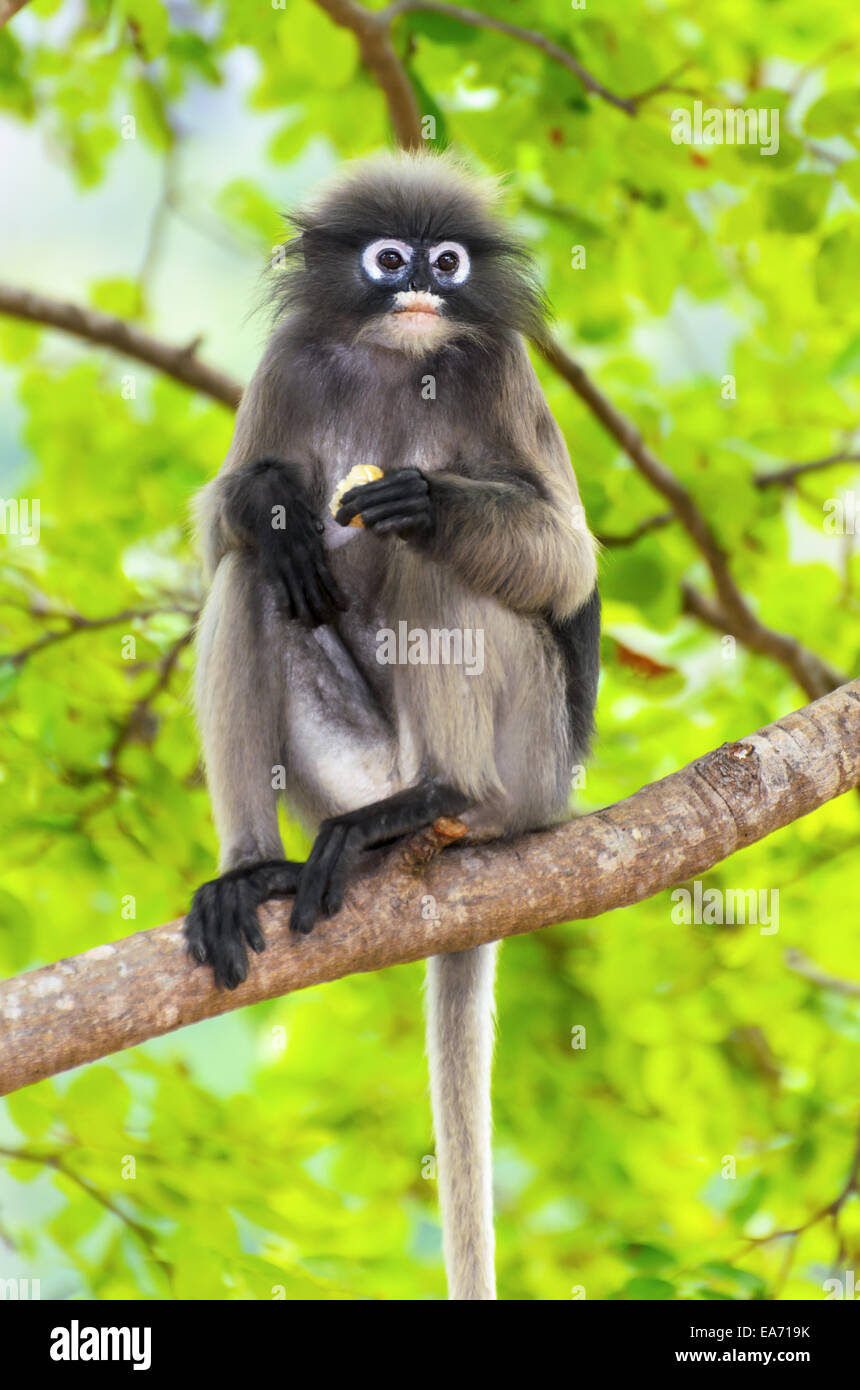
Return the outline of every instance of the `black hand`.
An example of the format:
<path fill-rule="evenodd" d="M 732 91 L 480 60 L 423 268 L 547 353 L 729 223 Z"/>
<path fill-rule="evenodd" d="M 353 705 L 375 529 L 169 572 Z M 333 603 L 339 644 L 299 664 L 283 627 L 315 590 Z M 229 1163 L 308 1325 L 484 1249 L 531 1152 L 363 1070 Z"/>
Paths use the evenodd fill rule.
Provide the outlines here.
<path fill-rule="evenodd" d="M 307 500 L 296 467 L 276 460 L 264 460 L 239 470 L 229 481 L 226 502 L 230 520 L 258 551 L 264 573 L 279 595 L 282 608 L 286 615 L 313 627 L 332 621 L 335 612 L 345 610 L 348 604 L 330 572 L 321 539 L 322 523 L 317 520 Z"/>
<path fill-rule="evenodd" d="M 229 871 L 197 889 L 184 924 L 184 931 L 189 953 L 198 963 L 211 965 L 218 986 L 234 989 L 246 979 L 248 967 L 247 946 L 258 954 L 265 949 L 265 942 L 257 917 L 257 907 L 272 898 L 295 893 L 301 866 L 288 861 L 265 861 Z"/>
<path fill-rule="evenodd" d="M 389 474 L 381 479 L 354 487 L 345 494 L 335 518 L 339 525 L 346 526 L 359 514 L 365 526 L 379 536 L 391 532 L 405 539 L 422 539 L 432 534 L 435 524 L 435 509 L 432 482 L 418 469 L 402 469 Z"/>

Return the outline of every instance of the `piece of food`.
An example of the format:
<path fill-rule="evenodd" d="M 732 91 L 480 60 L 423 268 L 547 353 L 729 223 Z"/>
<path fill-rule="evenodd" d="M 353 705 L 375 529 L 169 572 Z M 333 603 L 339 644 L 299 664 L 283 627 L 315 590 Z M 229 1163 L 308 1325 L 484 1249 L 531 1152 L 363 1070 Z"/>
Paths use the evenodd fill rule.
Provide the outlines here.
<path fill-rule="evenodd" d="M 354 487 L 379 479 L 383 477 L 383 470 L 374 465 L 359 465 L 354 466 L 338 485 L 329 503 L 331 514 L 335 517 L 341 505 L 341 500 L 346 493 Z M 348 524 L 353 527 L 363 527 L 364 523 L 359 513 Z"/>

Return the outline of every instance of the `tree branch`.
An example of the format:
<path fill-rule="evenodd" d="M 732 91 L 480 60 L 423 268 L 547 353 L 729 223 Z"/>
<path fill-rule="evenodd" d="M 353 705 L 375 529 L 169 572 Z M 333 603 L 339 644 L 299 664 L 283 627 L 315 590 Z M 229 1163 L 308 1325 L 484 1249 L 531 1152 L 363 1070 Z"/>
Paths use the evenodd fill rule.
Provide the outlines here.
<path fill-rule="evenodd" d="M 4 27 L 30 0 L 0 0 L 0 28 Z"/>
<path fill-rule="evenodd" d="M 99 631 L 112 626 L 148 620 L 159 614 L 172 611 L 188 616 L 192 622 L 196 621 L 197 610 L 184 608 L 178 602 L 174 607 L 161 606 L 142 609 L 127 609 L 99 618 L 88 618 L 74 610 L 58 609 L 41 609 L 31 606 L 25 610 L 31 617 L 62 621 L 67 625 L 59 630 L 49 630 L 39 638 L 19 649 L 8 653 L 0 651 L 0 664 L 7 662 L 16 667 L 22 666 L 30 659 L 44 650 L 81 632 Z"/>
<path fill-rule="evenodd" d="M 844 682 L 845 677 L 794 638 L 767 626 L 759 621 L 744 604 L 746 614 L 729 614 L 722 607 L 687 583 L 682 583 L 683 611 L 720 633 L 733 635 L 749 649 L 778 661 L 789 669 L 807 694 L 814 698 Z"/>
<path fill-rule="evenodd" d="M 788 969 L 806 979 L 818 987 L 844 996 L 860 998 L 860 983 L 832 975 L 824 971 L 800 951 L 795 949 L 787 949 L 784 954 L 784 959 Z"/>
<path fill-rule="evenodd" d="M 676 519 L 675 512 L 665 512 L 642 519 L 630 532 L 622 533 L 597 533 L 595 537 L 600 545 L 609 548 L 622 548 L 631 546 L 643 537 L 672 523 Z"/>
<path fill-rule="evenodd" d="M 196 356 L 199 339 L 187 346 L 179 347 L 164 343 L 133 324 L 82 305 L 52 299 L 39 294 L 0 282 L 0 312 L 15 317 L 44 326 L 56 328 L 81 338 L 107 347 L 156 369 L 232 408 L 236 408 L 241 397 L 243 386 L 222 372 L 200 361 Z"/>
<path fill-rule="evenodd" d="M 421 115 L 413 86 L 405 69 L 397 54 L 390 37 L 390 17 L 386 11 L 371 11 L 351 0 L 316 0 L 317 4 L 340 26 L 348 29 L 355 35 L 363 62 L 378 84 L 386 100 L 392 125 L 398 144 L 405 149 L 416 149 L 422 147 Z"/>
<path fill-rule="evenodd" d="M 842 683 L 845 677 L 792 636 L 766 626 L 754 614 L 730 573 L 727 556 L 706 518 L 685 486 L 650 449 L 633 423 L 619 411 L 557 340 L 547 337 L 535 344 L 550 365 L 564 378 L 651 485 L 668 501 L 705 561 L 713 579 L 719 602 L 718 607 L 707 600 L 687 610 L 736 637 L 752 649 L 770 655 L 786 666 L 809 697 L 814 700 Z M 693 601 L 702 598 L 689 589 Z M 710 621 L 717 612 L 720 620 Z M 703 617 L 707 608 L 712 617 Z"/>
<path fill-rule="evenodd" d="M 459 5 L 440 3 L 436 0 L 396 0 L 376 15 L 389 24 L 401 15 L 420 12 L 436 14 L 472 27 L 477 27 L 499 32 L 535 48 L 576 76 L 588 92 L 599 97 L 630 115 L 635 115 L 637 99 L 620 97 L 605 87 L 569 52 L 540 32 Z M 318 0 L 326 8 L 330 7 L 324 0 Z"/>
<path fill-rule="evenodd" d="M 757 487 L 761 489 L 776 485 L 791 485 L 798 477 L 825 469 L 835 465 L 849 463 L 860 463 L 860 452 L 840 450 L 830 455 L 818 459 L 787 464 L 778 470 L 756 474 L 753 479 Z"/>
<path fill-rule="evenodd" d="M 432 855 L 454 832 L 447 826 L 389 850 L 369 854 L 341 912 L 307 938 L 292 939 L 287 929 L 287 906 L 272 903 L 264 910 L 269 947 L 253 964 L 249 979 L 232 994 L 215 989 L 209 970 L 193 967 L 186 956 L 179 920 L 9 980 L 0 986 L 0 1095 L 207 1017 L 357 972 L 366 972 L 535 930 L 559 921 L 589 918 L 644 899 L 702 873 L 727 856 L 803 816 L 860 783 L 860 679 L 736 743 L 726 744 L 620 803 L 557 828 L 489 846 L 456 848 L 438 859 Z"/>

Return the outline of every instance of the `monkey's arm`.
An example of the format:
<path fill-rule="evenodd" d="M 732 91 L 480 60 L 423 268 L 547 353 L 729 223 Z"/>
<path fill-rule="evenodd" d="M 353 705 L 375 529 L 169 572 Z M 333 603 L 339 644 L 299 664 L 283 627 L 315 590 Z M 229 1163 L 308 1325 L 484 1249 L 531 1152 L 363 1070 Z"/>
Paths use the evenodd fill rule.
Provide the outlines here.
<path fill-rule="evenodd" d="M 395 533 L 438 562 L 450 565 L 470 587 L 522 612 L 545 612 L 560 621 L 579 609 L 593 591 L 596 580 L 596 545 L 573 493 L 567 511 L 557 497 L 551 497 L 538 479 L 533 483 L 513 472 L 503 481 L 473 479 L 445 472 L 428 475 L 407 468 L 351 490 L 344 496 L 336 521 L 345 526 L 359 511 L 365 525 L 378 534 Z"/>

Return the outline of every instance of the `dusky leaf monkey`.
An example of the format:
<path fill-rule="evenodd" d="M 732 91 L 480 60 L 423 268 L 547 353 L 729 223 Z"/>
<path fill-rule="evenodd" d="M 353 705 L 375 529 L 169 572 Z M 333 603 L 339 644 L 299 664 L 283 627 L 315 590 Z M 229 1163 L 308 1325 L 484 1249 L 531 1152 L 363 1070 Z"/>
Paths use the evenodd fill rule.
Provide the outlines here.
<path fill-rule="evenodd" d="M 199 628 L 196 702 L 221 853 L 220 876 L 197 890 L 185 925 L 190 952 L 230 989 L 247 977 L 248 953 L 265 947 L 256 908 L 271 897 L 295 894 L 290 928 L 301 935 L 340 909 L 351 871 L 365 850 L 427 826 L 440 816 L 459 816 L 477 841 L 545 826 L 566 815 L 573 766 L 584 757 L 592 728 L 598 673 L 599 613 L 594 540 L 586 526 L 568 453 L 527 356 L 524 337 L 540 333 L 543 305 L 526 254 L 494 212 L 495 187 L 442 156 L 400 153 L 350 165 L 297 214 L 276 293 L 276 321 L 266 351 L 240 406 L 232 447 L 218 476 L 200 494 L 199 517 L 211 587 Z M 428 960 L 428 1044 L 446 1263 L 451 1299 L 494 1299 L 490 1102 L 495 945 Z M 470 672 L 455 663 L 382 664 L 377 637 L 404 622 L 409 629 L 482 632 L 484 669 Z M 277 768 L 284 768 L 286 802 L 317 834 L 306 864 L 285 861 L 278 826 Z M 329 510 L 341 482 L 358 465 L 371 465 L 375 480 L 348 487 Z"/>

